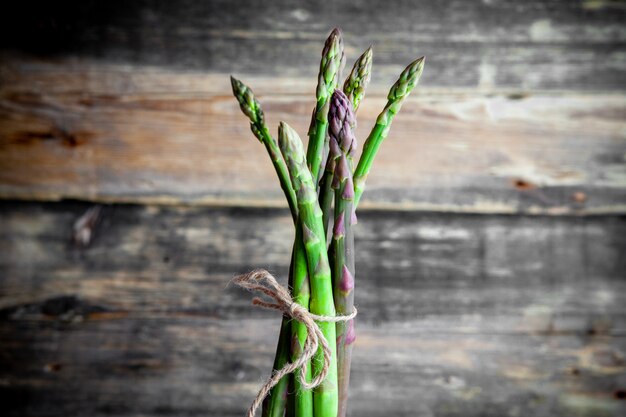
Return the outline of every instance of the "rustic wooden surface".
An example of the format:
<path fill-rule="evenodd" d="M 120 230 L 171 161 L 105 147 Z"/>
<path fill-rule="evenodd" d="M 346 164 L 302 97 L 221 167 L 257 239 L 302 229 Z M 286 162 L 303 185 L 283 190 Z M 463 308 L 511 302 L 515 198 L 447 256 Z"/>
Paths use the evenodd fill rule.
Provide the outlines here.
<path fill-rule="evenodd" d="M 172 207 L 120 205 L 104 207 L 88 247 L 72 243 L 73 226 L 91 205 L 84 203 L 4 203 L 0 204 L 0 265 L 4 271 L 0 279 L 0 396 L 6 416 L 203 415 L 240 416 L 271 365 L 279 318 L 250 306 L 250 294 L 226 286 L 234 273 L 265 266 L 284 278 L 289 257 L 290 218 L 284 209 Z M 358 336 L 354 358 L 351 415 L 434 416 L 534 415 L 617 416 L 626 412 L 626 284 L 625 280 L 626 218 L 622 216 L 528 216 L 415 213 L 362 212 L 358 232 Z"/>
<path fill-rule="evenodd" d="M 283 119 L 306 132 L 322 41 L 332 26 L 343 26 L 349 63 L 369 44 L 374 44 L 374 80 L 360 113 L 359 136 L 363 140 L 384 102 L 384 95 L 404 65 L 420 55 L 427 55 L 427 66 L 420 87 L 398 118 L 376 164 L 363 204 L 379 208 L 390 205 L 398 209 L 500 213 L 624 213 L 626 206 L 626 146 L 624 74 L 626 67 L 626 10 L 622 1 L 507 1 L 387 2 L 383 8 L 371 1 L 317 2 L 203 2 L 158 0 L 135 2 L 65 1 L 62 5 L 28 0 L 3 17 L 0 76 L 0 197 L 27 199 L 87 198 L 113 202 L 285 205 L 271 169 L 231 96 L 227 73 L 239 75 L 259 93 L 273 129 Z"/>
<path fill-rule="evenodd" d="M 248 124 L 231 94 L 227 75 L 189 75 L 131 67 L 76 64 L 70 72 L 66 61 L 54 63 L 12 61 L 5 65 L 4 84 L 0 91 L 0 167 L 0 195 L 16 198 L 54 199 L 71 197 L 118 201 L 212 204 L 249 204 L 283 206 L 285 201 L 264 150 L 249 130 Z M 482 212 L 579 213 L 626 212 L 626 129 L 626 97 L 618 94 L 550 94 L 477 96 L 471 93 L 419 92 L 405 104 L 377 160 L 364 197 L 364 205 L 408 209 Z M 276 80 L 254 77 L 248 82 L 258 88 L 271 127 L 284 120 L 306 133 L 312 96 L 303 82 L 292 81 L 291 91 L 269 94 Z M 380 94 L 365 98 L 359 113 L 358 137 L 364 140 L 385 100 Z"/>

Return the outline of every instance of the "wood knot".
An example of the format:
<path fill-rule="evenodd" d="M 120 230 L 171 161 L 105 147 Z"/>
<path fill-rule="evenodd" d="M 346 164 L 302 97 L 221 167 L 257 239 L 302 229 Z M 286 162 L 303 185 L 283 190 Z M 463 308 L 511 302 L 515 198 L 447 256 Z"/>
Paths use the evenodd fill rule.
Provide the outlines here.
<path fill-rule="evenodd" d="M 531 190 L 536 188 L 536 185 L 530 182 L 523 179 L 518 178 L 518 179 L 513 180 L 513 186 L 518 190 L 522 191 Z"/>

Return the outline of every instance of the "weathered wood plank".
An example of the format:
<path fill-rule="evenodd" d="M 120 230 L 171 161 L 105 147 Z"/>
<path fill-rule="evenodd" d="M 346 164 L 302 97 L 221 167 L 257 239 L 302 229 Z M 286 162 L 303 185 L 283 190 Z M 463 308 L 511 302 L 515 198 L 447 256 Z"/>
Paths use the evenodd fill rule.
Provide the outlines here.
<path fill-rule="evenodd" d="M 382 4 L 374 0 L 294 3 L 288 0 L 265 2 L 227 0 L 200 2 L 190 0 L 125 2 L 66 1 L 55 5 L 39 0 L 25 0 L 2 15 L 0 45 L 5 50 L 16 50 L 45 57 L 56 56 L 89 57 L 111 62 L 142 64 L 223 72 L 239 72 L 279 76 L 315 76 L 323 39 L 334 25 L 344 28 L 349 55 L 353 59 L 370 44 L 376 45 L 376 80 L 386 80 L 417 56 L 427 55 L 429 64 L 423 82 L 433 86 L 493 87 L 577 89 L 610 91 L 624 88 L 626 36 L 623 23 L 626 17 L 622 1 L 582 1 L 554 0 L 502 1 L 456 0 L 441 2 L 421 2 L 393 1 Z"/>
<path fill-rule="evenodd" d="M 0 389 L 4 415 L 8 417 L 27 415 L 51 416 L 241 416 L 269 370 L 272 360 L 278 322 L 274 320 L 221 321 L 209 318 L 135 317 L 114 320 L 88 319 L 79 323 L 67 323 L 49 317 L 38 320 L 14 320 L 0 322 L 0 337 L 11 342 L 0 345 L 3 365 L 0 375 L 4 382 Z M 625 348 L 624 338 L 607 338 L 592 336 L 534 336 L 492 335 L 488 337 L 450 333 L 424 334 L 419 327 L 409 327 L 391 323 L 383 328 L 366 324 L 359 326 L 360 337 L 354 350 L 350 416 L 441 416 L 530 415 L 544 417 L 557 415 L 580 416 L 620 416 L 626 409 L 622 399 L 624 363 L 619 353 Z"/>
<path fill-rule="evenodd" d="M 95 302 L 115 303 L 117 309 L 126 310 L 147 306 L 150 313 L 156 304 L 165 311 L 178 311 L 188 303 L 192 311 L 203 304 L 221 318 L 250 313 L 246 300 L 203 288 L 223 288 L 233 274 L 257 267 L 266 267 L 284 277 L 287 271 L 293 233 L 291 221 L 285 210 L 261 209 L 117 206 L 105 207 L 90 249 L 72 243 L 73 224 L 87 207 L 82 203 L 37 204 L 3 202 L 2 206 L 0 264 L 4 269 L 0 306 L 9 307 L 14 303 L 27 304 L 71 291 L 94 298 Z M 377 317 L 393 320 L 442 312 L 460 313 L 467 308 L 486 308 L 504 313 L 534 297 L 549 300 L 545 287 L 558 291 L 564 282 L 577 290 L 561 294 L 554 307 L 567 310 L 606 308 L 602 293 L 620 286 L 626 260 L 621 256 L 626 242 L 623 217 L 532 217 L 384 212 L 362 212 L 357 230 L 357 259 L 362 277 L 360 303 L 367 303 L 368 309 L 360 314 L 362 319 L 373 320 Z M 418 284 L 424 298 L 420 303 L 410 302 L 403 291 Z M 404 303 L 389 305 L 377 302 L 380 291 L 392 298 L 408 300 Z M 616 312 L 621 310 L 621 295 L 618 291 L 608 299 Z M 445 303 L 427 296 L 426 289 L 435 292 L 444 290 Z M 595 290 L 599 291 L 594 297 L 578 297 Z"/>
<path fill-rule="evenodd" d="M 0 204 L 0 376 L 0 393 L 7 415 L 78 416 L 241 415 L 270 366 L 279 319 L 270 312 L 255 311 L 249 304 L 250 295 L 225 285 L 233 274 L 255 267 L 268 267 L 283 279 L 289 258 L 290 220 L 286 210 L 106 205 L 88 246 L 73 244 L 74 225 L 91 205 L 83 203 L 28 203 L 4 202 Z M 626 296 L 625 276 L 626 218 L 622 216 L 496 216 L 368 211 L 361 214 L 357 236 L 359 334 L 355 351 L 351 415 L 446 416 L 523 415 L 619 416 L 625 412 Z"/>
<path fill-rule="evenodd" d="M 72 198 L 112 201 L 285 205 L 276 177 L 262 147 L 254 139 L 231 94 L 227 75 L 182 74 L 148 68 L 62 62 L 50 63 L 28 61 L 11 61 L 3 66 L 0 103 L 0 195 L 4 197 L 49 199 Z M 476 212 L 581 213 L 625 212 L 626 208 L 626 139 L 624 123 L 626 116 L 626 98 L 621 94 L 587 95 L 581 94 L 487 95 L 421 90 L 405 104 L 377 160 L 365 194 L 363 207 Z M 278 93 L 271 93 L 277 80 L 271 77 L 246 80 L 258 90 L 271 126 L 284 119 L 304 133 L 307 129 L 314 80 L 282 79 Z M 365 99 L 359 111 L 358 137 L 363 140 L 385 101 L 379 89 Z"/>

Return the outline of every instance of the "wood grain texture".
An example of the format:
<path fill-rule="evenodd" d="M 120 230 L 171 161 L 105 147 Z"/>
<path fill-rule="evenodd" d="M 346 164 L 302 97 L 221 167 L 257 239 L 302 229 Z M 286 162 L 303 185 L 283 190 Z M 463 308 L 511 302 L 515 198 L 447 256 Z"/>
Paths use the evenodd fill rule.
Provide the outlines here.
<path fill-rule="evenodd" d="M 333 26 L 343 27 L 350 57 L 354 60 L 370 43 L 375 45 L 375 82 L 393 77 L 406 64 L 422 54 L 428 57 L 428 68 L 424 75 L 424 83 L 431 86 L 508 87 L 528 89 L 595 90 L 610 91 L 624 88 L 626 33 L 623 23 L 626 18 L 624 1 L 514 0 L 389 1 L 382 3 L 374 0 L 320 1 L 297 2 L 286 0 L 267 2 L 218 0 L 199 2 L 191 0 L 93 1 L 72 0 L 52 3 L 40 0 L 23 0 L 10 11 L 5 11 L 0 21 L 0 47 L 45 57 L 80 57 L 95 58 L 108 62 L 142 64 L 219 72 L 253 73 L 281 77 L 314 77 L 323 40 Z"/>
<path fill-rule="evenodd" d="M 73 227 L 91 205 L 83 203 L 30 203 L 2 202 L 0 206 L 0 392 L 5 416 L 146 416 L 241 415 L 270 366 L 280 318 L 249 306 L 251 295 L 225 286 L 231 276 L 254 267 L 267 267 L 284 279 L 289 260 L 290 220 L 287 210 L 116 205 L 104 206 L 88 246 L 72 244 Z M 622 216 L 518 216 L 366 211 L 360 217 L 357 238 L 357 302 L 360 312 L 353 368 L 351 416 L 484 416 L 521 415 L 620 416 L 626 411 L 626 279 L 626 218 Z"/>
<path fill-rule="evenodd" d="M 134 67 L 69 60 L 55 62 L 9 59 L 0 68 L 0 197 L 45 199 L 73 198 L 112 201 L 286 206 L 274 173 L 262 146 L 255 140 L 231 93 L 226 74 L 183 73 L 148 67 Z M 363 207 L 491 213 L 623 213 L 626 209 L 626 129 L 626 97 L 622 94 L 539 93 L 531 94 L 454 92 L 419 88 L 403 107 L 375 163 L 363 201 Z M 258 93 L 272 128 L 284 119 L 304 134 L 308 125 L 315 80 L 283 79 L 277 84 L 274 77 L 253 77 L 245 79 Z M 358 138 L 365 138 L 384 102 L 384 90 L 374 88 L 359 110 Z"/>

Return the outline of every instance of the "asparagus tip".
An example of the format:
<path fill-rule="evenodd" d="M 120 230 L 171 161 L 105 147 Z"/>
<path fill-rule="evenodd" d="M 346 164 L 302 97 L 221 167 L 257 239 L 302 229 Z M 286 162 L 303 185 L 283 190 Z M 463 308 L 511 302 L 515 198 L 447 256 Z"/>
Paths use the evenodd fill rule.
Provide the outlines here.
<path fill-rule="evenodd" d="M 356 148 L 356 139 L 353 130 L 356 125 L 356 120 L 352 104 L 344 92 L 337 89 L 332 94 L 328 118 L 329 120 L 329 133 L 331 140 L 336 140 L 343 151 L 349 153 L 354 148 Z"/>
<path fill-rule="evenodd" d="M 343 40 L 342 37 L 342 32 L 340 28 L 334 28 L 326 39 L 322 54 L 324 56 L 328 56 L 330 52 L 333 48 L 342 49 Z"/>
<path fill-rule="evenodd" d="M 407 66 L 408 73 L 412 75 L 416 73 L 415 77 L 420 77 L 423 70 L 425 60 L 425 56 L 422 56 L 413 61 L 412 63 Z"/>
<path fill-rule="evenodd" d="M 232 75 L 230 75 L 231 87 L 232 85 L 233 93 L 236 95 L 238 95 L 244 85 L 243 84 L 243 83 Z"/>
<path fill-rule="evenodd" d="M 286 160 L 292 159 L 294 158 L 298 160 L 303 157 L 302 143 L 299 136 L 296 131 L 292 128 L 284 121 L 280 121 L 278 130 L 279 136 L 279 146 Z"/>
<path fill-rule="evenodd" d="M 362 60 L 368 62 L 371 66 L 371 61 L 373 54 L 373 46 L 374 45 L 370 44 L 363 54 L 359 58 L 359 60 Z"/>
<path fill-rule="evenodd" d="M 336 27 L 334 28 L 333 28 L 329 36 L 329 37 L 334 36 L 338 36 L 336 37 L 342 36 L 342 32 L 341 28 L 337 27 Z"/>
<path fill-rule="evenodd" d="M 422 56 L 409 64 L 402 72 L 399 78 L 389 91 L 388 100 L 393 101 L 397 100 L 402 101 L 417 84 L 423 71 L 425 57 Z"/>
<path fill-rule="evenodd" d="M 354 64 L 352 70 L 344 82 L 343 89 L 346 94 L 353 105 L 356 112 L 363 97 L 371 76 L 372 56 L 372 46 L 370 45 L 357 59 Z"/>

